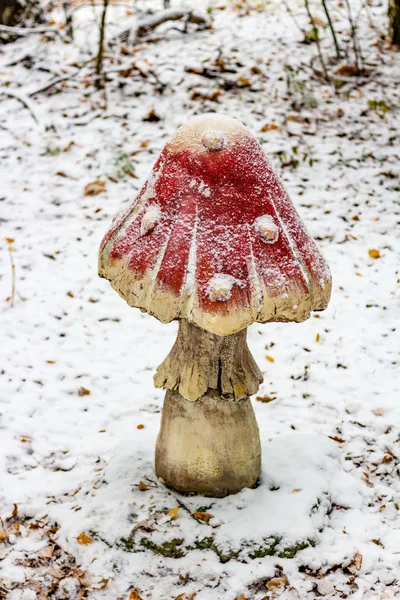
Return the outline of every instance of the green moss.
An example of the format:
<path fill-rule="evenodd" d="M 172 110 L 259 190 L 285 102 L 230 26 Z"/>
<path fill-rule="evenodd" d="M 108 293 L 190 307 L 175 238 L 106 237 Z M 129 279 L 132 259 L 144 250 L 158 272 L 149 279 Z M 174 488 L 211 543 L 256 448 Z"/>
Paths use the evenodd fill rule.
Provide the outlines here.
<path fill-rule="evenodd" d="M 272 537 L 267 540 L 264 540 L 266 543 L 258 548 L 253 552 L 249 554 L 250 559 L 262 558 L 266 556 L 271 556 L 277 554 L 276 549 L 280 542 L 281 538 L 277 536 Z"/>
<path fill-rule="evenodd" d="M 225 564 L 231 560 L 237 558 L 239 555 L 239 551 L 232 551 L 225 553 L 221 550 L 218 547 L 215 543 L 215 538 L 211 536 L 209 537 L 205 537 L 200 540 L 196 540 L 194 547 L 190 548 L 191 549 L 206 550 L 210 550 L 214 552 L 219 558 L 221 563 Z"/>
<path fill-rule="evenodd" d="M 152 551 L 155 554 L 170 558 L 179 558 L 183 557 L 186 553 L 178 546 L 181 546 L 184 540 L 180 538 L 173 538 L 170 542 L 165 542 L 159 545 L 147 538 L 140 539 L 140 545 L 147 549 Z"/>
<path fill-rule="evenodd" d="M 286 548 L 277 555 L 281 558 L 292 558 L 300 551 L 310 546 L 315 548 L 316 542 L 316 541 L 312 539 L 309 539 L 305 541 Z"/>

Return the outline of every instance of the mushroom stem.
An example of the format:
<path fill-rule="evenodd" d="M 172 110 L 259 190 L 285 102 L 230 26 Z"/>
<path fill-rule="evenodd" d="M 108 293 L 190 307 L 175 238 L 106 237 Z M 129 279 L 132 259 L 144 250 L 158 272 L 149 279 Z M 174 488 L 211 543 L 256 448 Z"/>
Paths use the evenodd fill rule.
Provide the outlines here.
<path fill-rule="evenodd" d="M 206 331 L 185 320 L 181 320 L 176 341 L 168 356 L 158 368 L 154 378 L 155 386 L 170 390 L 176 390 L 187 400 L 194 401 L 200 398 L 209 390 L 217 390 L 221 396 L 233 397 L 236 399 L 245 398 L 257 392 L 263 379 L 262 375 L 249 350 L 246 340 L 247 329 L 225 336 L 219 336 Z"/>
<path fill-rule="evenodd" d="M 162 478 L 167 486 L 185 493 L 198 493 L 206 496 L 221 497 L 236 493 L 245 487 L 254 487 L 261 472 L 261 452 L 259 432 L 253 409 L 249 398 L 243 398 L 239 400 L 222 398 L 217 392 L 211 390 L 195 402 L 188 401 L 177 392 L 167 391 L 163 408 L 160 433 L 157 440 L 155 462 L 157 476 Z"/>
<path fill-rule="evenodd" d="M 167 389 L 162 416 L 161 427 L 156 446 L 156 473 L 170 487 L 186 493 L 196 492 L 205 495 L 221 497 L 240 491 L 243 487 L 253 487 L 259 477 L 261 466 L 261 453 L 258 427 L 249 397 L 258 390 L 262 376 L 246 344 L 246 329 L 224 337 L 212 334 L 186 321 L 181 319 L 176 341 L 170 353 L 158 369 L 154 378 L 156 386 Z"/>

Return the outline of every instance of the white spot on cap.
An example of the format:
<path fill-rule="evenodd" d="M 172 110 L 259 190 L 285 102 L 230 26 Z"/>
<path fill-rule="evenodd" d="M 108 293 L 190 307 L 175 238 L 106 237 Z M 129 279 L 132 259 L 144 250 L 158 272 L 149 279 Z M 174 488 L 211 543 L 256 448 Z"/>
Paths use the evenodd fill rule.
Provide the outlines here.
<path fill-rule="evenodd" d="M 157 224 L 160 220 L 161 216 L 161 211 L 159 206 L 155 204 L 148 206 L 148 207 L 143 217 L 141 224 L 140 231 L 140 235 L 143 236 L 154 229 Z"/>
<path fill-rule="evenodd" d="M 208 285 L 208 295 L 210 300 L 223 302 L 229 300 L 232 294 L 232 288 L 235 283 L 239 283 L 233 276 L 225 274 L 216 274 L 210 281 Z"/>
<path fill-rule="evenodd" d="M 206 130 L 203 134 L 201 140 L 203 145 L 206 149 L 210 151 L 214 151 L 221 150 L 225 145 L 225 138 L 224 134 L 220 131 L 212 130 Z"/>
<path fill-rule="evenodd" d="M 279 232 L 278 228 L 273 218 L 269 215 L 264 215 L 257 218 L 254 223 L 254 226 L 257 232 L 265 243 L 271 244 L 276 242 L 278 238 Z"/>

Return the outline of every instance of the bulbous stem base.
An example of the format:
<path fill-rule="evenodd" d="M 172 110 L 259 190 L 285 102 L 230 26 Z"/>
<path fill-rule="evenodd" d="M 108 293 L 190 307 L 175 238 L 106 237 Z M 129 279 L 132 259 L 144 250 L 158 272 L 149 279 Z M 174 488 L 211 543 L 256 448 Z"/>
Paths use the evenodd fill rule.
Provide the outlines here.
<path fill-rule="evenodd" d="M 196 401 L 188 401 L 177 392 L 167 391 L 163 407 L 161 427 L 156 446 L 156 474 L 163 479 L 167 486 L 185 493 L 198 493 L 206 496 L 221 497 L 236 493 L 245 487 L 252 487 L 256 484 L 261 468 L 261 452 L 259 432 L 253 409 L 249 398 L 236 399 L 220 397 L 218 393 L 210 390 Z"/>

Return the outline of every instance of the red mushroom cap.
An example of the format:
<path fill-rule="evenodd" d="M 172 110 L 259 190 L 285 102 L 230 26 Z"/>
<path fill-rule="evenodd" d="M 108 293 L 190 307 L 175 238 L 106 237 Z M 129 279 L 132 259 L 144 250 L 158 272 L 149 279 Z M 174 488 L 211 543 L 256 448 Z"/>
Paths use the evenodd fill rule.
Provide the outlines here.
<path fill-rule="evenodd" d="M 325 309 L 329 301 L 331 289 L 330 271 L 314 241 L 307 231 L 256 138 L 237 120 L 217 114 L 206 114 L 192 119 L 178 130 L 162 151 L 149 178 L 133 203 L 116 218 L 101 244 L 99 259 L 99 275 L 108 279 L 129 305 L 141 308 L 164 322 L 184 318 L 215 334 L 227 336 L 255 322 L 280 321 L 302 321 L 308 318 L 311 311 Z"/>

